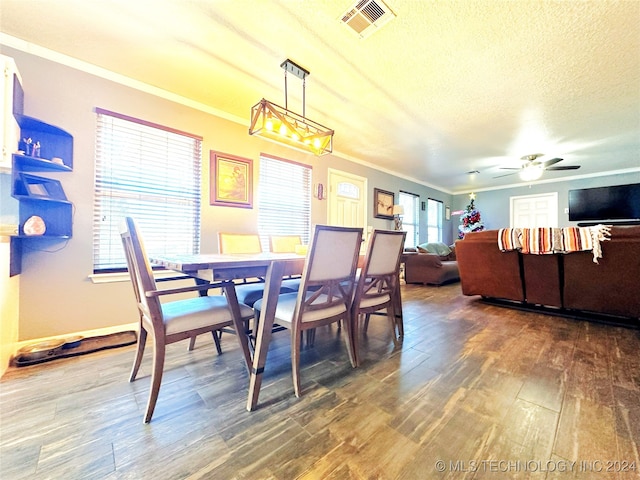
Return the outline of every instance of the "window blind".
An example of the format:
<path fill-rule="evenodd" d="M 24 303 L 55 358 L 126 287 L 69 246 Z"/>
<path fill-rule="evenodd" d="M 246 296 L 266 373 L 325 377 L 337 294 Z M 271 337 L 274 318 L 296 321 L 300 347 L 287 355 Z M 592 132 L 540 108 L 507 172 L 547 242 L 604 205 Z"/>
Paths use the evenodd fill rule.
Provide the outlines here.
<path fill-rule="evenodd" d="M 399 204 L 404 207 L 404 213 L 402 219 L 402 224 L 403 228 L 407 233 L 405 241 L 405 247 L 414 247 L 418 244 L 419 224 L 419 211 L 418 207 L 419 199 L 419 195 L 401 191 L 399 193 Z"/>
<path fill-rule="evenodd" d="M 443 202 L 441 201 L 429 198 L 427 202 L 427 242 L 441 242 L 443 237 L 442 227 L 443 221 L 442 219 L 443 215 Z"/>
<path fill-rule="evenodd" d="M 260 159 L 258 190 L 258 229 L 262 244 L 263 251 L 269 251 L 269 235 L 300 235 L 303 244 L 309 244 L 311 217 L 311 167 L 297 163 L 262 155 Z"/>
<path fill-rule="evenodd" d="M 201 138 L 196 136 L 133 118 L 96 108 L 97 117 L 93 233 L 93 253 L 94 273 L 123 270 L 127 267 L 119 230 L 123 217 L 130 216 L 135 218 L 144 237 L 147 255 L 199 253 L 200 244 L 201 160 Z"/>

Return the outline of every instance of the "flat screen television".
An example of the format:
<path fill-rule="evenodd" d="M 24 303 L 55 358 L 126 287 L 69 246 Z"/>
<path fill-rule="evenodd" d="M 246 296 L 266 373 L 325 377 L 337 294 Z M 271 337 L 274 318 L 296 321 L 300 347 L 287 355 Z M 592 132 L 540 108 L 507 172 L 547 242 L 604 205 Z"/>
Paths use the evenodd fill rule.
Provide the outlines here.
<path fill-rule="evenodd" d="M 573 190 L 569 190 L 569 221 L 593 221 L 616 220 L 620 221 L 627 220 L 631 221 L 640 219 L 640 183 L 633 184 Z"/>

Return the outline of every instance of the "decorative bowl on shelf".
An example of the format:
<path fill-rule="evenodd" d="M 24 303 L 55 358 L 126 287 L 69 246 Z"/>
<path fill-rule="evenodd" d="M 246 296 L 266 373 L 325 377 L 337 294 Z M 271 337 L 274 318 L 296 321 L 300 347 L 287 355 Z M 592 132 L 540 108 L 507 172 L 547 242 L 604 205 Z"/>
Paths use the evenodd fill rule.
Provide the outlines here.
<path fill-rule="evenodd" d="M 44 235 L 46 230 L 46 226 L 44 221 L 41 217 L 34 215 L 27 219 L 24 225 L 23 229 L 25 235 L 33 236 L 37 236 Z"/>

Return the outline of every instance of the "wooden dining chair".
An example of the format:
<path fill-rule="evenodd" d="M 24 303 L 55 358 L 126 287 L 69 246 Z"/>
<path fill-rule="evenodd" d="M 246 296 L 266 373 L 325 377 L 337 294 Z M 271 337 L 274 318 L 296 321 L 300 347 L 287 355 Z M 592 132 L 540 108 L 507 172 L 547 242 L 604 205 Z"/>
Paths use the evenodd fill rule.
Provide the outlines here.
<path fill-rule="evenodd" d="M 363 229 L 322 225 L 316 225 L 305 262 L 300 288 L 297 293 L 285 293 L 278 296 L 275 312 L 274 322 L 291 330 L 292 372 L 295 393 L 298 398 L 301 394 L 300 383 L 300 357 L 302 333 L 310 329 L 344 320 L 348 353 L 352 366 L 356 367 L 356 360 L 353 341 L 354 333 L 350 308 L 355 286 L 355 277 Z M 263 299 L 255 304 L 256 311 L 262 308 Z"/>
<path fill-rule="evenodd" d="M 374 230 L 370 238 L 363 264 L 359 276 L 352 305 L 352 315 L 356 332 L 359 328 L 360 318 L 364 316 L 363 330 L 366 332 L 371 314 L 386 309 L 394 345 L 398 345 L 404 335 L 403 320 L 396 315 L 396 302 L 399 298 L 398 291 L 399 268 L 406 235 L 405 231 Z M 356 335 L 355 349 L 357 362 L 359 362 L 359 343 Z"/>
<path fill-rule="evenodd" d="M 258 254 L 263 252 L 259 235 L 255 234 L 218 232 L 219 248 L 219 253 L 224 254 Z M 264 278 L 257 278 L 252 281 L 248 279 L 243 279 L 243 283 L 237 285 L 235 289 L 238 301 L 251 307 L 264 296 Z M 255 332 L 257 332 L 258 318 L 253 311 L 251 315 L 243 319 L 246 326 L 245 331 L 250 342 L 251 348 L 255 347 Z M 280 293 L 288 293 L 297 291 L 298 284 L 287 285 L 286 280 L 281 286 Z M 284 329 L 276 323 L 273 328 L 274 333 Z M 253 326 L 248 326 L 253 319 Z"/>
<path fill-rule="evenodd" d="M 231 308 L 225 296 L 203 296 L 160 303 L 161 296 L 200 291 L 211 287 L 204 285 L 198 285 L 161 290 L 157 289 L 155 281 L 141 235 L 133 218 L 127 216 L 122 223 L 120 232 L 139 314 L 139 329 L 136 353 L 129 381 L 135 381 L 142 360 L 148 335 L 151 336 L 153 348 L 153 363 L 149 396 L 144 417 L 144 423 L 150 422 L 155 408 L 163 374 L 166 345 L 204 333 L 211 332 L 217 343 L 216 331 L 234 324 Z M 252 315 L 252 309 L 240 303 L 240 315 Z"/>
<path fill-rule="evenodd" d="M 269 237 L 270 247 L 270 251 L 274 253 L 296 253 L 296 246 L 302 245 L 302 238 L 298 235 L 272 235 Z"/>
<path fill-rule="evenodd" d="M 259 254 L 263 252 L 259 234 L 253 234 L 218 232 L 218 237 L 219 253 L 224 254 Z M 251 281 L 245 277 L 242 283 L 236 286 L 236 293 L 239 301 L 252 307 L 254 303 L 262 297 L 264 293 L 264 278 L 256 278 Z"/>
<path fill-rule="evenodd" d="M 298 235 L 273 235 L 269 236 L 270 250 L 273 253 L 296 253 L 296 247 L 302 245 L 302 238 Z M 300 284 L 300 278 L 299 274 L 294 276 L 291 276 L 283 280 L 282 287 L 287 288 L 292 292 L 298 291 Z M 281 290 L 283 294 L 287 292 Z"/>
<path fill-rule="evenodd" d="M 218 232 L 218 238 L 219 252 L 225 254 L 255 254 L 262 253 L 262 247 L 259 235 L 257 234 L 231 233 L 225 232 Z"/>

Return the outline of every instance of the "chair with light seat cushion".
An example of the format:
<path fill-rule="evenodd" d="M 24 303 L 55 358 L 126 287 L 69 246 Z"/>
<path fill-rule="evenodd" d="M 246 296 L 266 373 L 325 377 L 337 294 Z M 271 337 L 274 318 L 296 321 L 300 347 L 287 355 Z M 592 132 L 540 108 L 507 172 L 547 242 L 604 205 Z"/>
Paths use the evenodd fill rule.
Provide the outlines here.
<path fill-rule="evenodd" d="M 259 235 L 255 234 L 218 232 L 219 253 L 224 254 L 259 254 L 263 252 Z M 251 281 L 243 278 L 243 282 L 236 285 L 235 289 L 238 301 L 253 308 L 256 302 L 263 298 L 265 285 L 264 278 L 257 278 Z M 243 318 L 246 326 L 245 330 L 253 348 L 258 325 L 258 316 L 253 311 L 250 316 Z M 286 293 L 297 292 L 299 281 L 293 278 L 293 283 L 288 284 L 286 279 L 281 286 L 280 293 Z M 284 329 L 275 323 L 272 332 L 277 332 Z M 248 325 L 253 318 L 253 327 Z"/>
<path fill-rule="evenodd" d="M 122 223 L 120 232 L 132 284 L 139 313 L 139 329 L 137 349 L 129 381 L 135 381 L 144 353 L 147 336 L 151 336 L 153 347 L 153 365 L 149 395 L 143 423 L 150 422 L 155 408 L 163 375 L 166 345 L 182 340 L 193 338 L 200 334 L 210 332 L 217 344 L 217 330 L 234 325 L 232 312 L 225 296 L 204 296 L 160 303 L 160 296 L 202 291 L 211 287 L 207 285 L 199 285 L 162 290 L 157 289 L 144 244 L 135 222 L 131 217 L 126 217 Z M 251 316 L 253 311 L 248 306 L 240 304 L 240 316 Z"/>
<path fill-rule="evenodd" d="M 305 262 L 300 288 L 298 292 L 279 295 L 275 311 L 274 322 L 291 330 L 292 372 L 295 393 L 298 398 L 301 394 L 300 381 L 300 356 L 302 332 L 343 320 L 344 320 L 347 348 L 352 366 L 356 367 L 353 324 L 351 314 L 351 305 L 355 284 L 355 277 L 363 229 L 321 225 L 317 225 L 314 230 L 310 246 Z M 256 310 L 261 310 L 262 300 L 255 304 Z"/>
<path fill-rule="evenodd" d="M 399 298 L 397 290 L 400 264 L 406 233 L 402 231 L 374 230 L 369 242 L 363 265 L 360 272 L 352 306 L 352 317 L 357 329 L 360 317 L 364 316 L 363 329 L 366 333 L 371 314 L 386 309 L 386 311 L 394 344 L 398 345 L 404 335 L 403 322 L 401 317 L 396 316 L 396 302 Z M 358 343 L 356 340 L 355 345 L 356 356 L 358 360 Z"/>
<path fill-rule="evenodd" d="M 219 248 L 219 253 L 224 254 L 257 254 L 262 253 L 262 247 L 259 234 L 251 234 L 218 232 Z M 257 279 L 249 283 L 247 279 L 243 279 L 245 283 L 236 285 L 236 293 L 238 301 L 252 307 L 256 301 L 262 298 L 264 294 L 264 279 Z M 288 293 L 297 291 L 294 285 L 288 287 L 286 284 L 281 287 L 281 293 Z"/>
<path fill-rule="evenodd" d="M 301 246 L 303 241 L 299 235 L 272 235 L 269 237 L 270 247 L 270 251 L 273 253 L 296 253 L 296 247 Z M 281 293 L 287 293 L 285 289 L 289 289 L 290 292 L 297 292 L 300 285 L 300 276 L 296 276 L 294 277 L 287 278 L 282 281 Z"/>

